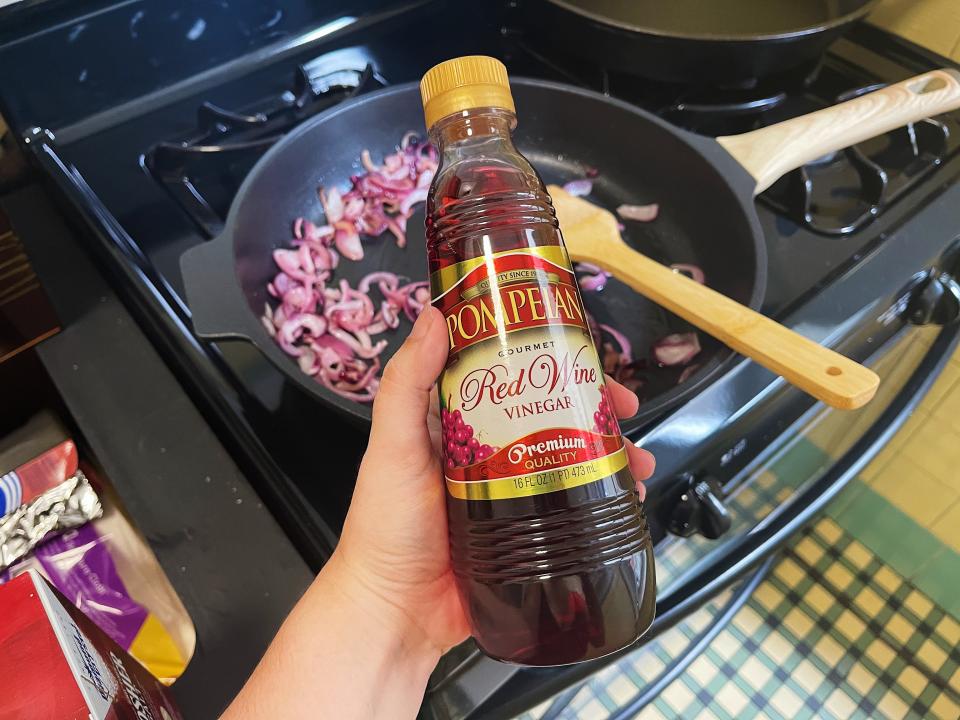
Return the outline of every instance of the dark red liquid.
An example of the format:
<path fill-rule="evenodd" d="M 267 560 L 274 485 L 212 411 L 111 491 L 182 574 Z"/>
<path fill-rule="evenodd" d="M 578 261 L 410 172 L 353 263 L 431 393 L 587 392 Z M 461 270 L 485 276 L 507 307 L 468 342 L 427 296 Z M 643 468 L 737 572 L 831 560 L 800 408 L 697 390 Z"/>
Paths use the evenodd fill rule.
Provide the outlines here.
<path fill-rule="evenodd" d="M 493 500 L 460 500 L 447 495 L 452 564 L 477 643 L 485 653 L 497 659 L 527 665 L 551 665 L 571 663 L 603 656 L 633 643 L 653 621 L 655 600 L 654 560 L 646 520 L 628 468 L 597 482 L 535 496 Z M 488 110 L 440 122 L 434 132 L 443 156 L 427 206 L 427 240 L 430 271 L 488 254 L 525 247 L 563 244 L 550 201 L 541 179 L 508 140 L 512 115 L 500 110 Z"/>

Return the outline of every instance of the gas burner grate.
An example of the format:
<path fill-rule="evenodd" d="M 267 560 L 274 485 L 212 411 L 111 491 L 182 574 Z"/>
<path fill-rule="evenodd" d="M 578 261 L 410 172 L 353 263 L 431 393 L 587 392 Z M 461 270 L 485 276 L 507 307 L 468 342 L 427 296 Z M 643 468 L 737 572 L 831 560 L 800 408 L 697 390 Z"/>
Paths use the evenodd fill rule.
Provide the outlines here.
<path fill-rule="evenodd" d="M 867 84 L 843 92 L 851 83 L 849 68 L 826 55 L 816 61 L 773 76 L 729 87 L 690 87 L 650 81 L 600 66 L 591 66 L 553 51 L 549 56 L 514 33 L 506 33 L 511 60 L 523 71 L 532 63 L 548 68 L 553 78 L 587 87 L 634 103 L 680 127 L 702 135 L 717 136 L 743 133 L 835 104 L 884 87 L 883 83 Z M 908 192 L 948 155 L 949 127 L 936 120 L 925 120 L 824 157 L 788 174 L 759 197 L 772 211 L 820 235 L 837 237 L 853 234 L 873 221 L 883 210 Z"/>
<path fill-rule="evenodd" d="M 656 114 L 677 125 L 701 134 L 716 136 L 747 132 L 764 124 L 766 116 L 780 111 L 787 112 L 798 95 L 802 95 L 818 80 L 822 67 L 822 59 L 763 79 L 755 79 L 736 86 L 691 88 L 681 90 L 671 102 L 656 110 Z"/>
<path fill-rule="evenodd" d="M 197 130 L 178 142 L 159 142 L 142 157 L 143 165 L 156 180 L 161 183 L 208 237 L 219 235 L 231 202 L 243 180 L 261 155 L 287 132 L 308 118 L 351 97 L 383 87 L 388 83 L 370 63 L 360 69 L 340 69 L 315 75 L 309 63 L 297 68 L 292 87 L 268 103 L 264 109 L 252 112 L 236 112 L 205 101 L 197 110 Z"/>
<path fill-rule="evenodd" d="M 818 80 L 823 65 L 822 58 L 767 77 L 750 79 L 733 85 L 690 85 L 649 80 L 611 67 L 586 63 L 577 57 L 568 55 L 551 46 L 548 50 L 518 31 L 507 28 L 503 32 L 508 63 L 521 74 L 543 74 L 546 69 L 551 79 L 572 83 L 633 103 L 681 127 L 697 133 L 713 136 L 745 132 L 762 124 L 761 117 L 773 109 L 789 103 Z"/>
<path fill-rule="evenodd" d="M 930 171 L 941 164 L 948 150 L 949 130 L 945 124 L 935 119 L 928 119 L 906 126 L 817 160 L 789 173 L 761 195 L 761 199 L 776 211 L 787 216 L 800 225 L 824 236 L 844 236 L 858 231 L 874 220 L 884 208 L 905 194 Z M 838 95 L 835 102 L 840 103 L 881 88 L 884 84 L 870 84 Z"/>

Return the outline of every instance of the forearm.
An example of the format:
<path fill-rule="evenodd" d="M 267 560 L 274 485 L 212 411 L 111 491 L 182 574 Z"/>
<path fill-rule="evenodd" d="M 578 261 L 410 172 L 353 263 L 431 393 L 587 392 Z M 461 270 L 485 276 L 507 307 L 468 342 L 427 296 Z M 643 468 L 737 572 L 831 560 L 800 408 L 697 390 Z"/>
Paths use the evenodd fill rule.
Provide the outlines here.
<path fill-rule="evenodd" d="M 253 720 L 281 718 L 398 719 L 415 717 L 430 673 L 439 658 L 439 650 L 429 646 L 393 608 L 367 593 L 334 556 L 289 616 L 249 681 L 224 716 L 224 720 Z"/>

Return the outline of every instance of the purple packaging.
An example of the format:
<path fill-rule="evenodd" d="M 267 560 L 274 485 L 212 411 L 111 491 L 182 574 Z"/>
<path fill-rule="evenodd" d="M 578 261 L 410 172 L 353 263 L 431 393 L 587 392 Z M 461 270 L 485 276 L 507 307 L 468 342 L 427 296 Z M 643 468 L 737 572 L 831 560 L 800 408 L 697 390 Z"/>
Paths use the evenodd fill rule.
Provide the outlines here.
<path fill-rule="evenodd" d="M 78 528 L 69 530 L 39 546 L 34 555 L 53 585 L 122 647 L 128 650 L 147 617 L 147 610 L 132 599 L 118 573 L 105 541 L 88 523 Z"/>

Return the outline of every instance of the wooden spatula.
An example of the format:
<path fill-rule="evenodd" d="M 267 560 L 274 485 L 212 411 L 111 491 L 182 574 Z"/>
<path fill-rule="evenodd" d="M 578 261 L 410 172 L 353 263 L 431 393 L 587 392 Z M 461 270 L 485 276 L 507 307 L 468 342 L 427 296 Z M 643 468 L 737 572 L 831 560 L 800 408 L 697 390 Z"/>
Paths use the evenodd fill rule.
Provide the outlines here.
<path fill-rule="evenodd" d="M 622 240 L 615 217 L 608 211 L 567 193 L 560 187 L 551 185 L 548 189 L 552 196 L 568 252 L 574 260 L 592 263 L 609 272 L 635 290 L 820 400 L 833 407 L 844 409 L 854 409 L 862 406 L 874 396 L 879 384 L 879 377 L 867 368 L 807 338 L 721 294 L 682 275 L 630 248 Z"/>

